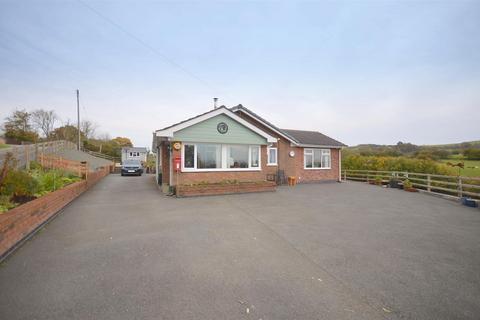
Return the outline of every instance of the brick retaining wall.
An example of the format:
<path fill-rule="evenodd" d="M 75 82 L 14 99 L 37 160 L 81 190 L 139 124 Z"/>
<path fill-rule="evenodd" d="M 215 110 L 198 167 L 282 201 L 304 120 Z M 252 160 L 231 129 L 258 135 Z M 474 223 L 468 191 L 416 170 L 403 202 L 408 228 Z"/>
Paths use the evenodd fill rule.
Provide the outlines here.
<path fill-rule="evenodd" d="M 177 186 L 177 197 L 201 196 L 210 195 L 219 195 L 239 193 L 267 192 L 275 191 L 276 185 L 275 183 L 267 181 L 254 182 L 234 184 L 225 184 L 217 183 L 219 184 L 193 185 L 185 185 Z"/>
<path fill-rule="evenodd" d="M 109 173 L 111 168 L 107 167 L 88 174 L 88 180 L 83 180 L 69 185 L 62 189 L 48 194 L 32 201 L 28 202 L 0 215 L 0 261 L 18 244 L 27 237 L 45 222 L 78 196 L 95 184 Z"/>

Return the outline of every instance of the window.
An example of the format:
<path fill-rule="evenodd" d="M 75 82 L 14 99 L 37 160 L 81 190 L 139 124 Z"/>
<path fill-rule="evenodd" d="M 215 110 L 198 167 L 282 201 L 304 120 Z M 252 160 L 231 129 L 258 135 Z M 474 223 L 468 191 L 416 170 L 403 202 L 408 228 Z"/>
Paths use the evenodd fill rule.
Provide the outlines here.
<path fill-rule="evenodd" d="M 269 147 L 268 149 L 267 147 L 267 165 L 277 165 L 277 148 L 273 147 Z"/>
<path fill-rule="evenodd" d="M 212 144 L 197 144 L 197 168 L 202 169 L 221 168 L 221 150 L 220 145 Z"/>
<path fill-rule="evenodd" d="M 184 167 L 187 168 L 194 168 L 195 158 L 195 145 L 185 145 L 184 148 Z"/>
<path fill-rule="evenodd" d="M 182 169 L 185 171 L 209 171 L 216 170 L 220 171 L 241 170 L 256 170 L 260 169 L 260 146 L 238 145 L 206 144 L 200 143 L 187 143 L 183 145 L 182 152 L 182 160 L 183 158 Z"/>
<path fill-rule="evenodd" d="M 251 153 L 251 157 L 250 166 L 256 168 L 258 168 L 260 165 L 260 147 L 258 146 L 252 146 L 250 147 Z"/>
<path fill-rule="evenodd" d="M 331 169 L 331 156 L 330 149 L 304 149 L 304 169 Z"/>
<path fill-rule="evenodd" d="M 230 168 L 248 168 L 249 154 L 249 146 L 245 145 L 237 145 L 233 146 L 227 146 L 227 161 L 228 159 L 227 167 Z"/>

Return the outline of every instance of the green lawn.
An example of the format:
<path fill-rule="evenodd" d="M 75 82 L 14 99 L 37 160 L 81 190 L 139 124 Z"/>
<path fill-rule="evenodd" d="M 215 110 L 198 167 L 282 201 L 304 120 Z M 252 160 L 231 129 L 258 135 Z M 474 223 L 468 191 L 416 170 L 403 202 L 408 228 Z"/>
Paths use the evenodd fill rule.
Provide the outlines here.
<path fill-rule="evenodd" d="M 460 175 L 463 176 L 476 177 L 480 177 L 480 160 L 471 160 L 451 159 L 443 159 L 439 161 L 446 163 L 446 162 L 450 162 L 455 164 L 459 162 L 463 162 L 464 164 L 464 169 L 460 169 Z M 455 168 L 456 171 L 459 168 Z"/>
<path fill-rule="evenodd" d="M 9 145 L 5 144 L 0 144 L 0 149 L 2 149 L 10 147 Z"/>

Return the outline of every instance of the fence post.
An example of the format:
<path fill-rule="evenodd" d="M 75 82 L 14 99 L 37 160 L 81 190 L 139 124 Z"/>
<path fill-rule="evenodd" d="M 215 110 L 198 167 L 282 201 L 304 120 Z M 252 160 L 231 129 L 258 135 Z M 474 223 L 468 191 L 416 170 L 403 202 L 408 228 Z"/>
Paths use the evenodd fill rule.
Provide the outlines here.
<path fill-rule="evenodd" d="M 429 174 L 427 174 L 427 191 L 430 192 L 431 192 L 431 175 Z"/>
<path fill-rule="evenodd" d="M 35 144 L 34 151 L 34 161 L 38 161 L 38 144 Z"/>
<path fill-rule="evenodd" d="M 344 181 L 347 181 L 347 170 L 344 170 Z"/>
<path fill-rule="evenodd" d="M 30 145 L 25 145 L 24 147 L 25 153 L 26 169 L 29 170 L 30 168 L 30 155 L 29 148 L 30 150 Z"/>
<path fill-rule="evenodd" d="M 463 193 L 462 180 L 460 176 L 458 178 L 458 195 L 461 199 L 462 195 L 463 197 Z"/>

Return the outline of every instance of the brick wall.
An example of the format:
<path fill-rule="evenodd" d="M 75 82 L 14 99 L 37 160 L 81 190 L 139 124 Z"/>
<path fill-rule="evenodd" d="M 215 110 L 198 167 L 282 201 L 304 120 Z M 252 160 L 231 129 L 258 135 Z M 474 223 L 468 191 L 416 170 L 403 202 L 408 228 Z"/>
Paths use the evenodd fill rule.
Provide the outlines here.
<path fill-rule="evenodd" d="M 67 186 L 66 187 L 24 204 L 0 215 L 0 258 L 4 256 L 8 251 L 56 213 L 77 197 L 104 177 L 110 172 L 110 167 L 88 173 L 88 180 L 83 180 Z"/>
<path fill-rule="evenodd" d="M 235 113 L 242 118 L 270 134 L 278 139 L 278 143 L 274 145 L 277 149 L 278 154 L 278 170 L 284 170 L 286 177 L 293 176 L 297 178 L 297 182 L 316 182 L 328 180 L 339 180 L 339 175 L 338 167 L 339 163 L 339 149 L 331 149 L 331 169 L 309 170 L 304 170 L 304 149 L 300 147 L 291 146 L 291 142 L 282 137 L 277 133 L 262 124 L 249 116 L 242 112 Z M 294 157 L 289 156 L 290 151 L 296 152 Z M 269 167 L 275 172 L 277 167 Z"/>
<path fill-rule="evenodd" d="M 273 182 L 263 181 L 258 182 L 254 182 L 234 184 L 217 184 L 203 185 L 183 186 L 177 187 L 177 197 L 201 196 L 210 195 L 221 195 L 225 194 L 246 193 L 267 192 L 271 192 L 275 191 L 276 184 Z"/>
<path fill-rule="evenodd" d="M 162 174 L 162 183 L 165 184 L 169 184 L 170 167 L 169 156 L 169 152 L 166 144 L 162 144 L 161 147 L 162 148 L 161 153 Z"/>
<path fill-rule="evenodd" d="M 315 182 L 324 181 L 330 180 L 335 181 L 339 180 L 339 149 L 331 149 L 331 169 L 309 169 L 311 170 L 304 169 L 304 153 L 303 148 L 296 148 L 295 160 L 297 183 Z"/>

